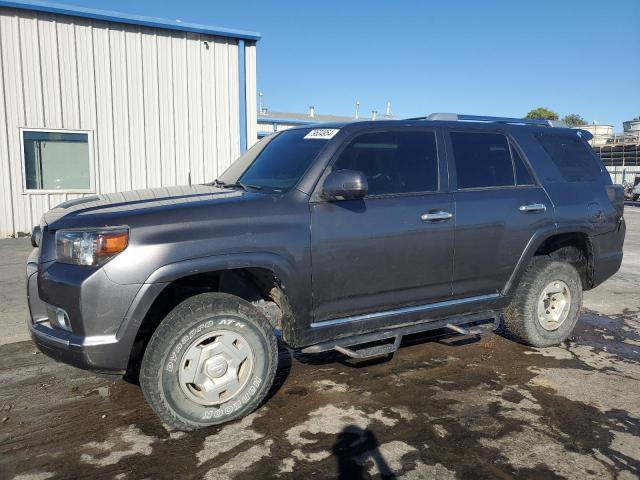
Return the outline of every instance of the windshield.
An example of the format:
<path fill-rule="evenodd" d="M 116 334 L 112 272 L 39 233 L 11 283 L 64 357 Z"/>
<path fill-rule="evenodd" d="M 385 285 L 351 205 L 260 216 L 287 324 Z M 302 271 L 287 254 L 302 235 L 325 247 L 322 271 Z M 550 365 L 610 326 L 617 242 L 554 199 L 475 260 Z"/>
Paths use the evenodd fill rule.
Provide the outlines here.
<path fill-rule="evenodd" d="M 239 158 L 219 177 L 218 181 L 225 184 L 240 184 L 250 187 L 275 192 L 284 192 L 292 188 L 306 171 L 321 150 L 328 143 L 329 139 L 315 136 L 306 137 L 310 132 L 318 129 L 303 128 L 284 131 L 276 135 L 264 138 Z"/>

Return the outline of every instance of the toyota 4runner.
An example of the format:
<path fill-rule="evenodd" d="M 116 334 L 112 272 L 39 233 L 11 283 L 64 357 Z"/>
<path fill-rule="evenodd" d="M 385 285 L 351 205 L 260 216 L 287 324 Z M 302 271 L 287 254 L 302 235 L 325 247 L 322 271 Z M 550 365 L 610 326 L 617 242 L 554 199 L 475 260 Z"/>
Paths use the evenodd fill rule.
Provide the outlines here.
<path fill-rule="evenodd" d="M 441 114 L 400 121 L 369 121 L 315 125 L 289 129 L 262 139 L 211 184 L 145 190 L 86 197 L 65 202 L 46 213 L 31 237 L 35 247 L 26 266 L 31 335 L 40 350 L 57 360 L 99 372 L 122 375 L 135 372 L 148 402 L 167 425 L 185 431 L 237 419 L 257 408 L 271 388 L 278 363 L 277 338 L 290 347 L 309 353 L 334 350 L 359 359 L 389 354 L 399 347 L 401 336 L 437 328 L 460 333 L 475 333 L 487 325 L 518 341 L 535 346 L 556 345 L 568 337 L 578 320 L 583 291 L 597 286 L 620 268 L 625 230 L 622 187 L 611 184 L 611 178 L 588 144 L 589 133 L 547 121 Z"/>

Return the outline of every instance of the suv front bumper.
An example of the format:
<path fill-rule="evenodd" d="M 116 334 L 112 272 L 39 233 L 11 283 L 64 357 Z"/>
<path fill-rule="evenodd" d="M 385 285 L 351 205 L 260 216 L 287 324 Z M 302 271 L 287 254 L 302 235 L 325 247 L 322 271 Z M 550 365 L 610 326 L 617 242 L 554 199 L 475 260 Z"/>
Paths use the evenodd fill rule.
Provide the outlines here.
<path fill-rule="evenodd" d="M 136 332 L 131 327 L 131 316 L 129 312 L 142 285 L 121 285 L 113 283 L 102 271 L 67 265 L 38 264 L 38 249 L 34 249 L 28 260 L 26 271 L 29 314 L 28 326 L 31 337 L 40 351 L 54 359 L 84 369 L 111 374 L 123 374 L 126 370 Z M 63 308 L 69 315 L 71 331 L 63 330 L 51 317 L 57 307 Z"/>

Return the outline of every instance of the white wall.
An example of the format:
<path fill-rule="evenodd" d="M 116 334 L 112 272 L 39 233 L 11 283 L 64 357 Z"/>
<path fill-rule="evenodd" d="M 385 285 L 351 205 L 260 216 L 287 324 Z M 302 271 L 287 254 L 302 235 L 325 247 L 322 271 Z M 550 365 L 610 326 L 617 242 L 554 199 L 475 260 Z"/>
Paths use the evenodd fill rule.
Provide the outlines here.
<path fill-rule="evenodd" d="M 621 166 L 607 166 L 607 170 L 608 170 L 614 184 L 621 184 L 624 182 L 629 182 L 633 183 L 636 176 L 640 176 L 640 167 L 628 166 L 625 167 Z"/>
<path fill-rule="evenodd" d="M 110 192 L 187 183 L 190 170 L 192 183 L 211 181 L 240 154 L 238 52 L 237 39 L 150 28 L 0 7 L 0 237 L 30 231 L 46 210 L 61 202 L 82 194 L 24 194 L 19 128 L 34 128 L 88 130 L 94 133 L 93 157 L 96 194 Z M 255 139 L 256 84 L 255 44 L 247 41 L 246 55 L 248 139 Z"/>

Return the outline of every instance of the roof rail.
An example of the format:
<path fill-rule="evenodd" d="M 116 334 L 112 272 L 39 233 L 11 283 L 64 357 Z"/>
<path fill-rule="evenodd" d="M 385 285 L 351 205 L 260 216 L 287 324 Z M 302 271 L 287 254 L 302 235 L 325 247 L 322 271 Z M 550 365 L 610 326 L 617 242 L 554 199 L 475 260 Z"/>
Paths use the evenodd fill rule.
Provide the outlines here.
<path fill-rule="evenodd" d="M 531 125 L 545 126 L 549 127 L 568 128 L 568 127 L 563 121 L 540 119 L 528 119 L 504 117 L 483 116 L 477 115 L 470 115 L 451 113 L 433 113 L 425 117 L 419 117 L 407 119 L 408 120 L 423 120 L 456 121 L 482 122 L 497 123 Z"/>

